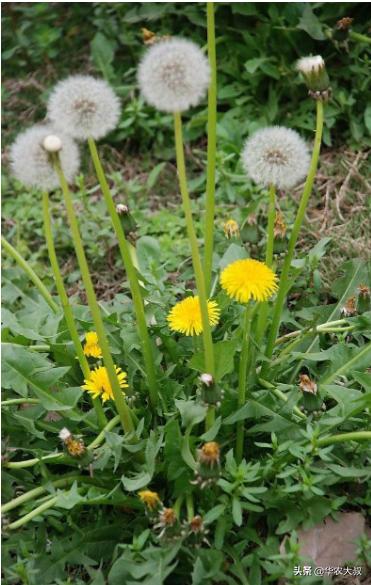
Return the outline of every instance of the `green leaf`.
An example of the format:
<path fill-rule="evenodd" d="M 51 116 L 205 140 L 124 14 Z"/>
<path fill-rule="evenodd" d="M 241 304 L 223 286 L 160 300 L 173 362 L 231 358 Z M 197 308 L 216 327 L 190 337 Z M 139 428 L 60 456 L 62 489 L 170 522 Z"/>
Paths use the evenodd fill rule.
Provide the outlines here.
<path fill-rule="evenodd" d="M 239 343 L 239 339 L 233 339 L 231 340 L 221 341 L 214 344 L 215 374 L 215 379 L 218 383 L 225 375 L 234 371 L 234 357 Z M 204 352 L 199 352 L 193 356 L 189 362 L 190 367 L 202 373 L 205 371 L 205 363 Z"/>
<path fill-rule="evenodd" d="M 199 404 L 192 400 L 175 400 L 175 404 L 180 413 L 182 419 L 182 423 L 185 428 L 191 427 L 197 424 L 205 419 L 207 411 L 207 406 Z"/>
<path fill-rule="evenodd" d="M 253 400 L 249 400 L 246 404 L 224 420 L 223 424 L 227 425 L 234 424 L 239 421 L 250 418 L 259 419 L 263 416 L 268 416 L 271 420 L 266 423 L 261 423 L 256 425 L 247 432 L 258 431 L 270 431 L 270 432 L 283 430 L 297 425 L 291 421 L 283 417 L 269 408 Z"/>
<path fill-rule="evenodd" d="M 322 385 L 330 384 L 335 379 L 342 375 L 349 376 L 352 370 L 358 367 L 367 367 L 371 362 L 371 341 L 362 348 L 347 348 L 348 352 L 344 352 L 344 357 L 340 362 L 336 362 L 335 367 L 328 372 L 320 381 Z"/>
<path fill-rule="evenodd" d="M 237 526 L 241 526 L 242 522 L 242 509 L 241 504 L 238 498 L 233 496 L 232 501 L 232 515 L 234 522 Z"/>
<path fill-rule="evenodd" d="M 318 18 L 314 14 L 310 4 L 305 2 L 302 16 L 299 21 L 297 28 L 305 31 L 312 38 L 316 40 L 325 40 L 326 37 L 323 31 L 322 25 Z"/>
<path fill-rule="evenodd" d="M 371 476 L 371 472 L 370 469 L 361 469 L 353 467 L 345 467 L 340 465 L 328 463 L 326 467 L 328 469 L 341 477 L 348 478 L 367 477 Z"/>
<path fill-rule="evenodd" d="M 152 475 L 145 471 L 139 473 L 134 477 L 128 478 L 123 475 L 121 479 L 125 489 L 130 492 L 139 490 L 148 485 L 152 479 Z"/>
<path fill-rule="evenodd" d="M 66 490 L 57 492 L 57 500 L 55 504 L 56 507 L 64 508 L 65 509 L 70 510 L 76 505 L 84 501 L 86 499 L 81 496 L 78 492 L 77 482 L 74 482 L 70 490 L 66 491 Z"/>
<path fill-rule="evenodd" d="M 91 52 L 92 58 L 96 66 L 101 72 L 106 79 L 108 79 L 112 76 L 113 72 L 111 65 L 114 57 L 116 47 L 116 43 L 112 39 L 108 39 L 105 35 L 98 31 L 91 42 Z"/>
<path fill-rule="evenodd" d="M 80 389 L 69 389 L 69 391 L 52 391 L 51 388 L 71 369 L 67 367 L 53 368 L 51 362 L 44 356 L 31 351 L 24 347 L 11 344 L 3 344 L 2 355 L 2 364 L 5 387 L 10 388 L 23 396 L 27 396 L 27 391 L 28 387 L 32 388 L 37 397 L 41 400 L 44 407 L 49 410 L 69 410 L 76 402 L 81 393 Z"/>
<path fill-rule="evenodd" d="M 219 504 L 215 506 L 205 514 L 204 519 L 204 523 L 206 524 L 210 524 L 214 522 L 216 520 L 224 513 L 225 509 L 225 505 L 223 504 Z"/>
<path fill-rule="evenodd" d="M 228 248 L 219 262 L 219 267 L 221 270 L 236 260 L 243 259 L 247 257 L 246 249 L 245 248 L 234 243 L 231 243 Z"/>

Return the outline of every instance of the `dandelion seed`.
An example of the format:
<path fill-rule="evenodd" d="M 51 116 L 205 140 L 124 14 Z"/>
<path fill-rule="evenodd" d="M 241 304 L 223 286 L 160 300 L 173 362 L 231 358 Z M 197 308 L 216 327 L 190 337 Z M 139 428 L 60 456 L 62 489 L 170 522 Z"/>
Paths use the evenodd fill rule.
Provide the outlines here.
<path fill-rule="evenodd" d="M 69 183 L 73 181 L 79 170 L 80 162 L 79 150 L 74 140 L 63 132 L 61 132 L 51 125 L 37 124 L 18 135 L 10 150 L 11 169 L 14 176 L 27 187 L 35 187 L 41 190 L 51 191 L 60 185 L 58 176 L 54 168 L 50 152 L 57 152 L 57 150 L 50 150 L 50 146 L 57 147 L 61 142 L 61 147 L 59 151 L 60 162 L 66 179 Z M 45 144 L 49 147 L 47 151 Z"/>
<path fill-rule="evenodd" d="M 151 105 L 161 111 L 170 112 L 182 112 L 199 103 L 206 94 L 210 79 L 210 69 L 207 57 L 195 43 L 184 39 L 172 38 L 167 40 L 163 40 L 151 46 L 146 52 L 138 70 L 138 81 L 143 98 Z"/>
<path fill-rule="evenodd" d="M 61 128 L 75 138 L 83 140 L 89 138 L 99 139 L 103 137 L 116 127 L 120 117 L 120 100 L 106 81 L 89 76 L 81 75 L 73 75 L 59 82 L 55 87 L 50 95 L 47 114 L 56 126 Z"/>
<path fill-rule="evenodd" d="M 200 304 L 198 296 L 192 296 L 186 298 L 175 305 L 171 310 L 167 317 L 170 329 L 184 334 L 188 336 L 198 335 L 202 333 L 203 329 Z M 220 315 L 220 310 L 216 302 L 212 300 L 207 301 L 207 306 L 210 326 L 214 326 L 218 323 Z"/>
<path fill-rule="evenodd" d="M 98 336 L 96 332 L 88 332 L 85 336 L 86 341 L 83 350 L 84 354 L 89 357 L 100 358 L 102 357 L 102 352 L 99 343 Z"/>
<path fill-rule="evenodd" d="M 114 401 L 114 396 L 106 367 L 100 366 L 102 367 L 95 368 L 90 374 L 89 378 L 84 380 L 85 384 L 81 387 L 91 394 L 93 398 L 101 397 L 102 401 L 104 402 L 110 399 Z M 118 382 L 121 389 L 128 388 L 127 379 L 127 373 L 122 371 L 119 367 L 115 366 Z"/>
<path fill-rule="evenodd" d="M 230 264 L 223 270 L 220 280 L 222 287 L 230 297 L 242 303 L 246 303 L 251 299 L 257 301 L 267 301 L 277 289 L 277 278 L 275 274 L 265 263 L 250 259 L 238 260 Z"/>
<path fill-rule="evenodd" d="M 272 184 L 281 189 L 288 189 L 294 186 L 305 177 L 309 169 L 310 157 L 306 144 L 294 130 L 278 126 L 264 128 L 257 131 L 246 141 L 242 154 L 242 161 L 247 174 L 257 183 L 267 186 Z"/>

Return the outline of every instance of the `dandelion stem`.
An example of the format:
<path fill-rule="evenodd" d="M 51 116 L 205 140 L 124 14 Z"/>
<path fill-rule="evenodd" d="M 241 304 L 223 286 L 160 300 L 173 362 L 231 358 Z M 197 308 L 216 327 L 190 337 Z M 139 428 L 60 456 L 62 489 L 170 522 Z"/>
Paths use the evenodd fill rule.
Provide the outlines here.
<path fill-rule="evenodd" d="M 50 486 L 53 486 L 54 488 L 65 487 L 76 480 L 80 479 L 84 482 L 84 476 L 74 475 L 60 479 L 50 482 L 45 486 L 40 486 L 33 489 L 13 499 L 1 506 L 1 512 L 5 513 L 27 502 L 36 498 L 41 495 L 48 490 Z"/>
<path fill-rule="evenodd" d="M 248 303 L 245 310 L 244 320 L 242 332 L 242 344 L 240 361 L 239 372 L 238 401 L 238 408 L 240 408 L 246 403 L 246 389 L 247 371 L 249 352 L 249 339 L 251 326 L 252 314 L 254 307 L 253 303 Z M 243 453 L 244 433 L 244 421 L 237 421 L 236 448 L 236 460 L 238 463 L 241 461 Z"/>
<path fill-rule="evenodd" d="M 35 517 L 39 515 L 48 509 L 54 506 L 58 499 L 58 496 L 52 497 L 18 520 L 14 522 L 9 524 L 7 527 L 8 530 L 13 530 L 18 528 L 26 524 Z"/>
<path fill-rule="evenodd" d="M 272 183 L 269 187 L 269 196 L 268 217 L 267 240 L 265 262 L 267 266 L 272 267 L 273 261 L 274 237 L 275 206 L 276 191 L 275 187 Z M 260 344 L 265 332 L 268 313 L 268 302 L 266 301 L 260 305 L 256 331 L 256 340 L 257 344 Z"/>
<path fill-rule="evenodd" d="M 182 122 L 180 113 L 175 113 L 174 118 L 176 153 L 178 176 L 183 205 L 186 221 L 187 231 L 190 244 L 197 289 L 200 305 L 203 332 L 203 341 L 205 356 L 205 362 L 206 372 L 210 374 L 214 377 L 215 373 L 213 347 L 211 329 L 209 321 L 205 281 L 198 246 L 198 244 L 192 217 L 192 209 L 187 184 L 183 142 L 182 126 Z M 209 415 L 207 418 L 207 425 L 211 422 L 213 415 L 211 412 L 214 407 L 209 407 Z"/>
<path fill-rule="evenodd" d="M 316 446 L 319 447 L 327 446 L 332 444 L 341 442 L 360 441 L 364 440 L 371 441 L 371 431 L 356 431 L 354 432 L 344 433 L 331 436 L 316 440 L 315 443 Z"/>
<path fill-rule="evenodd" d="M 59 308 L 52 298 L 49 292 L 38 276 L 36 274 L 29 264 L 9 242 L 2 236 L 1 238 L 2 246 L 6 251 L 18 264 L 24 271 L 39 291 L 42 296 L 50 307 L 55 313 L 59 313 Z"/>
<path fill-rule="evenodd" d="M 5 406 L 21 404 L 37 404 L 41 402 L 40 399 L 24 398 L 19 398 L 17 399 L 12 399 L 6 400 L 1 402 L 1 406 Z"/>
<path fill-rule="evenodd" d="M 147 327 L 143 301 L 139 284 L 129 244 L 127 240 L 108 185 L 95 142 L 92 138 L 88 138 L 88 143 L 94 166 L 111 219 L 118 241 L 120 251 L 129 282 L 136 316 L 139 336 L 141 340 L 142 349 L 148 384 L 150 400 L 153 407 L 156 406 L 158 399 L 158 386 L 152 346 Z"/>
<path fill-rule="evenodd" d="M 43 216 L 45 237 L 51 266 L 53 273 L 58 294 L 61 301 L 63 311 L 66 323 L 85 379 L 88 379 L 90 375 L 90 370 L 88 362 L 84 354 L 75 322 L 71 306 L 64 286 L 63 279 L 61 274 L 55 249 L 49 207 L 49 196 L 47 192 L 43 192 Z M 98 423 L 101 428 L 104 427 L 107 421 L 101 402 L 97 398 L 92 400 L 97 417 Z"/>
<path fill-rule="evenodd" d="M 72 236 L 73 241 L 85 288 L 88 302 L 102 352 L 104 364 L 107 370 L 108 377 L 111 385 L 115 403 L 119 414 L 124 432 L 129 433 L 133 431 L 134 427 L 130 409 L 126 403 L 118 381 L 114 363 L 110 351 L 109 344 L 104 327 L 103 321 L 92 282 L 81 238 L 77 220 L 74 209 L 73 202 L 64 174 L 61 167 L 59 157 L 55 155 L 54 160 L 55 168 L 59 178 L 63 194 Z"/>
<path fill-rule="evenodd" d="M 193 519 L 194 515 L 194 508 L 193 497 L 192 493 L 188 493 L 187 495 L 186 493 L 186 499 L 187 517 L 188 521 L 191 521 Z"/>
<path fill-rule="evenodd" d="M 215 204 L 215 178 L 216 156 L 216 133 L 217 111 L 217 84 L 216 61 L 215 32 L 214 2 L 207 2 L 207 31 L 208 55 L 211 73 L 211 78 L 208 93 L 208 128 L 207 151 L 207 174 L 206 197 L 205 238 L 205 252 L 204 265 L 206 293 L 210 294 L 212 271 L 214 228 Z"/>
<path fill-rule="evenodd" d="M 319 99 L 317 102 L 317 113 L 315 138 L 311 162 L 309 172 L 305 184 L 301 200 L 288 245 L 288 248 L 281 275 L 279 288 L 276 301 L 274 307 L 273 315 L 266 348 L 266 356 L 271 359 L 274 347 L 281 319 L 282 312 L 285 300 L 289 287 L 289 277 L 291 262 L 293 258 L 295 247 L 304 217 L 309 198 L 311 194 L 317 169 L 321 144 L 323 127 L 323 104 Z M 262 375 L 265 376 L 268 366 L 263 366 Z"/>
<path fill-rule="evenodd" d="M 362 43 L 371 44 L 371 37 L 368 36 L 360 33 L 355 32 L 357 31 L 350 30 L 349 33 L 349 37 L 354 40 Z"/>

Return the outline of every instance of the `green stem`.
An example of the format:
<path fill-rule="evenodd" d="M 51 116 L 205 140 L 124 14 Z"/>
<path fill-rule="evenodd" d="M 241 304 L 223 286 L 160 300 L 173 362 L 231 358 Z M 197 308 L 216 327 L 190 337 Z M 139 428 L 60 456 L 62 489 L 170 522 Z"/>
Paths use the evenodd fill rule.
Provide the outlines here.
<path fill-rule="evenodd" d="M 142 349 L 146 372 L 150 399 L 152 406 L 155 407 L 158 400 L 158 386 L 152 346 L 147 327 L 143 302 L 140 287 L 129 244 L 127 240 L 108 185 L 95 142 L 92 138 L 88 138 L 88 143 L 94 166 L 111 219 L 118 241 L 120 251 L 129 282 L 136 316 L 139 336 L 141 340 Z"/>
<path fill-rule="evenodd" d="M 242 344 L 240 360 L 239 373 L 238 398 L 238 408 L 240 408 L 246 403 L 246 387 L 247 371 L 249 352 L 249 340 L 251 324 L 251 316 L 254 306 L 250 303 L 248 303 L 245 310 L 244 320 L 242 332 Z M 236 460 L 238 464 L 241 461 L 243 453 L 244 433 L 244 421 L 237 421 L 236 446 Z"/>
<path fill-rule="evenodd" d="M 267 238 L 265 262 L 267 266 L 272 267 L 273 261 L 274 237 L 275 207 L 275 203 L 276 191 L 275 187 L 272 183 L 269 187 L 269 196 L 268 217 Z M 259 311 L 256 332 L 256 342 L 260 345 L 263 338 L 266 327 L 269 306 L 267 301 L 261 304 Z"/>
<path fill-rule="evenodd" d="M 357 432 L 352 432 L 335 435 L 316 440 L 315 445 L 319 447 L 327 446 L 336 443 L 342 442 L 359 441 L 366 440 L 371 441 L 371 431 L 355 431 Z"/>
<path fill-rule="evenodd" d="M 11 500 L 5 504 L 1 506 L 1 512 L 4 513 L 9 511 L 27 502 L 36 498 L 46 492 L 47 492 L 51 485 L 55 488 L 65 487 L 76 480 L 84 478 L 81 476 L 75 475 L 69 477 L 53 481 L 48 483 L 47 486 L 40 486 L 29 491 Z"/>
<path fill-rule="evenodd" d="M 301 335 L 305 335 L 314 333 L 325 332 L 331 332 L 336 331 L 340 329 L 345 331 L 355 326 L 345 325 L 349 322 L 345 319 L 342 319 L 331 322 L 327 322 L 306 330 L 299 330 L 293 331 L 282 336 L 276 339 L 275 344 L 279 344 Z M 343 325 L 345 327 L 337 327 Z"/>
<path fill-rule="evenodd" d="M 12 399 L 4 401 L 1 402 L 1 406 L 15 405 L 18 404 L 36 404 L 40 403 L 40 399 L 24 398 L 20 398 L 18 399 Z"/>
<path fill-rule="evenodd" d="M 58 496 L 54 496 L 18 520 L 14 522 L 9 524 L 7 527 L 8 530 L 13 530 L 18 528 L 26 524 L 35 517 L 39 515 L 48 509 L 54 506 L 58 499 Z"/>
<path fill-rule="evenodd" d="M 207 174 L 206 197 L 205 238 L 205 255 L 204 264 L 206 292 L 210 295 L 214 239 L 215 196 L 215 179 L 216 157 L 216 134 L 217 112 L 217 83 L 216 60 L 215 33 L 214 2 L 207 2 L 207 31 L 208 53 L 211 75 L 210 83 L 208 93 L 208 125 L 207 154 Z"/>
<path fill-rule="evenodd" d="M 210 429 L 213 425 L 215 422 L 215 407 L 211 405 L 209 405 L 206 416 L 205 427 L 206 431 Z"/>
<path fill-rule="evenodd" d="M 85 288 L 88 302 L 97 334 L 105 365 L 112 390 L 116 407 L 120 416 L 121 422 L 124 432 L 129 433 L 135 430 L 131 416 L 131 412 L 124 398 L 123 393 L 120 387 L 104 326 L 103 321 L 92 282 L 81 238 L 71 195 L 63 172 L 60 163 L 59 157 L 55 156 L 55 168 L 59 178 L 63 194 L 72 236 L 73 241 Z"/>
<path fill-rule="evenodd" d="M 64 286 L 63 279 L 61 274 L 55 249 L 49 207 L 49 196 L 47 192 L 43 192 L 43 216 L 45 237 L 47 245 L 50 262 L 54 277 L 57 290 L 62 306 L 65 319 L 75 351 L 79 361 L 81 369 L 85 378 L 88 379 L 90 375 L 90 370 L 88 362 L 84 354 L 68 297 Z M 97 398 L 92 400 L 97 417 L 98 423 L 101 428 L 105 426 L 107 420 L 100 400 Z"/>
<path fill-rule="evenodd" d="M 179 183 L 182 199 L 186 222 L 188 236 L 190 243 L 193 265 L 200 305 L 203 330 L 203 340 L 205 355 L 205 360 L 206 372 L 214 376 L 214 360 L 211 330 L 208 313 L 206 289 L 202 265 L 200 258 L 197 239 L 193 223 L 191 204 L 187 186 L 186 173 L 183 147 L 182 124 L 180 113 L 174 113 L 176 153 L 178 174 Z"/>
<path fill-rule="evenodd" d="M 16 461 L 4 462 L 3 466 L 7 468 L 18 469 L 31 467 L 41 462 L 49 462 L 53 463 L 57 461 L 61 461 L 62 462 L 66 459 L 64 453 L 58 453 L 54 454 L 51 454 L 37 458 L 33 458 L 28 460 L 22 461 Z M 87 446 L 87 450 L 90 451 L 96 448 L 104 441 L 106 432 L 111 431 L 121 420 L 120 416 L 118 415 L 110 420 L 95 439 Z"/>
<path fill-rule="evenodd" d="M 194 508 L 193 497 L 192 493 L 188 493 L 187 495 L 186 493 L 186 499 L 187 517 L 188 521 L 191 521 L 193 519 L 194 515 Z"/>
<path fill-rule="evenodd" d="M 349 32 L 349 36 L 352 40 L 363 42 L 361 43 L 371 44 L 371 37 L 368 36 L 360 33 L 358 33 L 352 30 L 350 30 Z"/>
<path fill-rule="evenodd" d="M 288 397 L 281 391 L 272 384 L 269 382 L 261 378 L 258 379 L 259 383 L 265 388 L 269 389 L 276 397 L 285 402 L 289 401 L 288 400 Z M 304 420 L 307 418 L 305 414 L 296 406 L 293 407 L 293 412 L 302 419 Z"/>
<path fill-rule="evenodd" d="M 28 263 L 8 241 L 2 236 L 1 238 L 2 246 L 7 252 L 18 264 L 24 271 L 30 279 L 34 284 L 47 303 L 54 312 L 57 313 L 59 312 L 59 308 L 52 298 L 49 292 L 45 286 Z"/>
<path fill-rule="evenodd" d="M 309 171 L 304 188 L 301 200 L 288 245 L 288 248 L 283 267 L 277 297 L 274 308 L 268 339 L 266 350 L 266 356 L 270 359 L 272 356 L 274 347 L 281 319 L 282 312 L 285 300 L 289 287 L 289 277 L 291 262 L 293 258 L 295 247 L 304 217 L 309 198 L 311 194 L 317 169 L 321 144 L 323 127 L 323 104 L 319 99 L 317 102 L 317 114 L 315 138 L 311 162 Z M 264 374 L 269 366 L 263 366 L 263 376 Z"/>

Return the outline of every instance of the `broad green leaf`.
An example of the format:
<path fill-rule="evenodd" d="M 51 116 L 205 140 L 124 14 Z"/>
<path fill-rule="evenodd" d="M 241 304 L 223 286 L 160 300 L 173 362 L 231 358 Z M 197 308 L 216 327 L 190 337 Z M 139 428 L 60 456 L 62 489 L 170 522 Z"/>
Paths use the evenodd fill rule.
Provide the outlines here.
<path fill-rule="evenodd" d="M 312 38 L 316 40 L 325 40 L 325 35 L 323 31 L 321 22 L 315 15 L 310 4 L 305 2 L 303 13 L 297 26 L 297 28 L 305 31 Z"/>
<path fill-rule="evenodd" d="M 234 357 L 239 343 L 239 339 L 233 339 L 231 340 L 221 341 L 214 344 L 215 374 L 216 381 L 218 382 L 227 374 L 231 373 L 234 369 Z M 204 352 L 199 352 L 193 356 L 189 362 L 190 367 L 200 372 L 205 372 L 205 365 Z"/>
<path fill-rule="evenodd" d="M 129 478 L 124 476 L 120 477 L 125 489 L 130 492 L 132 491 L 136 491 L 143 488 L 149 484 L 152 478 L 152 477 L 147 471 L 139 472 L 136 476 Z"/>
<path fill-rule="evenodd" d="M 180 413 L 182 419 L 182 423 L 185 428 L 191 427 L 197 424 L 205 419 L 207 411 L 207 406 L 197 403 L 192 400 L 175 400 L 175 404 Z"/>

